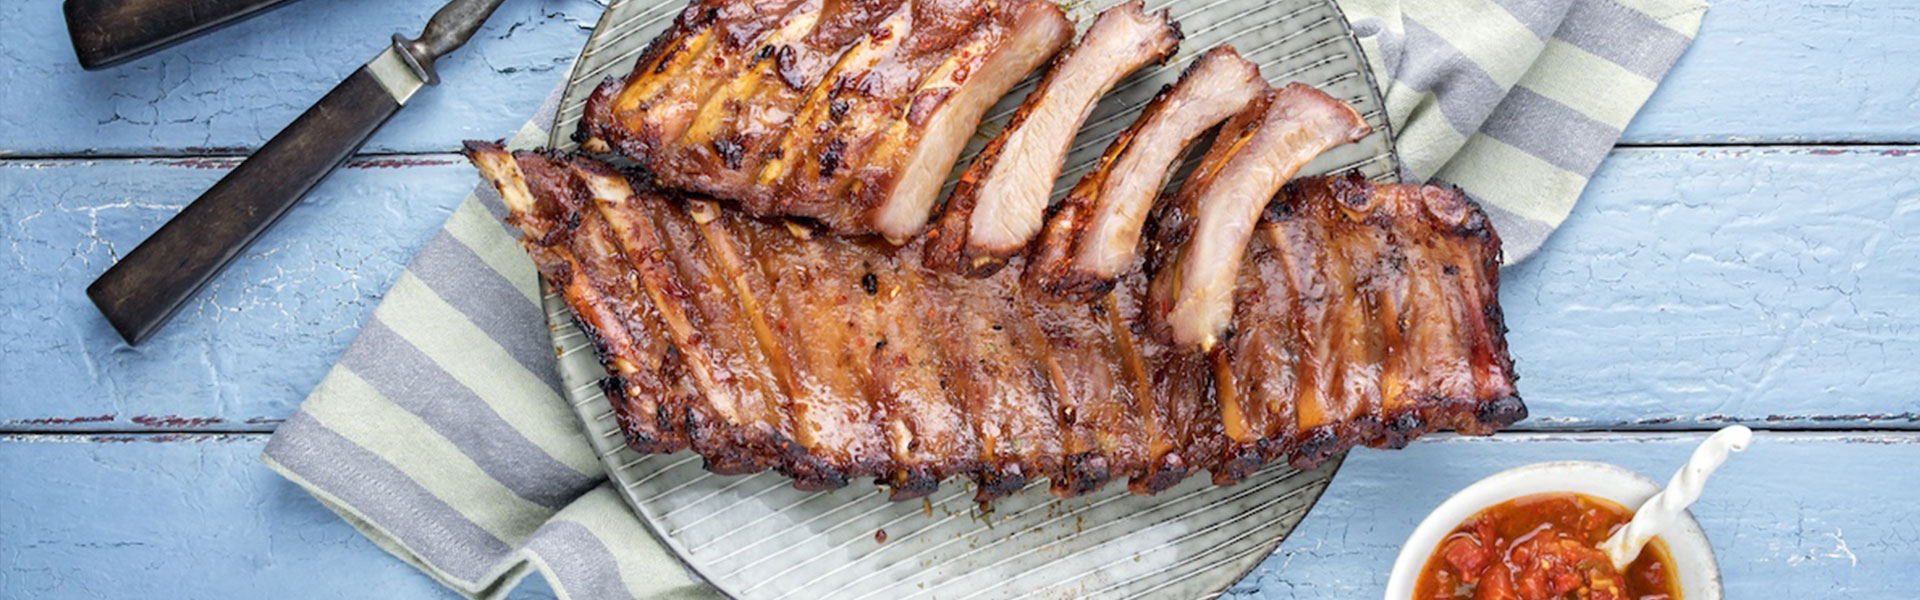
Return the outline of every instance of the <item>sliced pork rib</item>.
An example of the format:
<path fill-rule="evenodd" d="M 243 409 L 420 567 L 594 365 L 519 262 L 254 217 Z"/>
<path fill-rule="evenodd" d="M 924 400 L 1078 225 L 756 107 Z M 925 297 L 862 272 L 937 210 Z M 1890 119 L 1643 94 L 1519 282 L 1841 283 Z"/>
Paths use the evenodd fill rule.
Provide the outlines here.
<path fill-rule="evenodd" d="M 1091 171 L 1074 186 L 1032 249 L 1026 272 L 1030 283 L 1063 298 L 1090 299 L 1111 290 L 1114 280 L 1134 265 L 1143 227 L 1156 198 L 1186 147 L 1206 131 L 1239 112 L 1270 89 L 1257 68 L 1229 47 L 1219 47 L 1208 51 L 1186 67 L 1178 82 L 1160 90 L 1135 121 L 1112 142 Z"/>
<path fill-rule="evenodd" d="M 1356 141 L 1370 133 L 1370 127 L 1352 107 L 1312 87 L 1294 82 L 1272 93 L 1227 122 L 1193 174 L 1182 185 L 1171 203 L 1165 206 L 1159 222 L 1157 243 L 1172 252 L 1166 263 L 1153 265 L 1152 300 L 1154 315 L 1173 343 L 1211 351 L 1231 324 L 1236 279 L 1257 218 L 1274 194 L 1308 162 L 1332 147 Z"/>
<path fill-rule="evenodd" d="M 694 0 L 666 34 L 655 40 L 625 80 L 608 80 L 589 97 L 577 138 L 589 152 L 618 152 L 644 166 L 656 184 L 735 202 L 755 215 L 807 217 L 842 233 L 881 233 L 900 241 L 919 232 L 943 180 L 987 107 L 1068 42 L 1073 31 L 1061 8 L 1046 0 L 979 2 L 972 0 Z"/>
<path fill-rule="evenodd" d="M 857 173 L 860 183 L 855 205 L 868 207 L 864 227 L 899 244 L 919 234 L 929 219 L 939 193 L 966 144 L 989 108 L 1036 68 L 1047 61 L 1071 40 L 1074 28 L 1051 2 L 1031 0 L 1013 4 L 1008 36 L 996 46 L 980 42 L 952 55 L 916 92 L 904 109 L 905 117 L 894 120 L 888 140 Z"/>
<path fill-rule="evenodd" d="M 1204 353 L 1153 336 L 1147 277 L 1135 269 L 1117 278 L 1113 292 L 1089 302 L 1063 301 L 1026 284 L 1018 267 L 979 279 L 926 267 L 923 241 L 898 247 L 877 238 L 847 238 L 658 190 L 589 159 L 537 152 L 508 153 L 497 144 L 469 143 L 468 155 L 501 193 L 544 280 L 564 296 L 608 372 L 606 391 L 631 446 L 646 453 L 692 449 L 716 472 L 731 474 L 776 469 L 805 489 L 834 488 L 866 476 L 888 483 L 896 500 L 930 494 L 945 477 L 968 475 L 985 503 L 1045 477 L 1062 497 L 1087 493 L 1124 478 L 1137 493 L 1156 493 L 1203 469 L 1229 485 L 1271 461 L 1287 460 L 1304 469 L 1353 444 L 1395 447 L 1434 427 L 1484 434 L 1522 417 L 1497 302 L 1499 240 L 1478 208 L 1455 191 L 1413 186 L 1376 186 L 1357 178 L 1311 178 L 1293 183 L 1255 221 L 1244 267 L 1234 275 L 1241 300 L 1232 310 L 1238 333 Z"/>
<path fill-rule="evenodd" d="M 1075 135 L 1100 98 L 1125 76 L 1147 65 L 1162 62 L 1176 50 L 1182 35 L 1167 10 L 1148 15 L 1141 0 L 1136 0 L 1102 11 L 1076 46 L 1060 57 L 1002 130 L 963 173 L 937 225 L 938 237 L 931 247 L 928 259 L 946 269 L 983 275 L 996 271 L 1006 258 L 1020 251 L 1041 227 L 1054 185 Z"/>

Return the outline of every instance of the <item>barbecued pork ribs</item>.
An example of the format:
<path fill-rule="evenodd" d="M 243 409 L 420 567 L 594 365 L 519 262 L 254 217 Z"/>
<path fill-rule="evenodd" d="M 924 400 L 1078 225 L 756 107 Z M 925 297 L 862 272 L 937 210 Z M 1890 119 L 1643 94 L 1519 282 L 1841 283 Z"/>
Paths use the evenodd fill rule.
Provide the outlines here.
<path fill-rule="evenodd" d="M 979 279 L 925 265 L 926 237 L 899 247 L 877 237 L 841 237 L 811 225 L 750 215 L 632 178 L 592 159 L 547 152 L 509 153 L 497 144 L 471 142 L 466 152 L 501 194 L 543 278 L 564 296 L 609 374 L 605 388 L 631 447 L 643 452 L 695 451 L 718 473 L 782 472 L 803 489 L 827 489 L 867 476 L 889 485 L 896 500 L 924 496 L 948 476 L 969 476 L 984 504 L 1044 477 L 1063 498 L 1088 493 L 1123 478 L 1137 494 L 1162 491 L 1201 469 L 1227 485 L 1276 460 L 1306 469 L 1355 444 L 1394 448 L 1435 427 L 1483 434 L 1523 418 L 1497 301 L 1499 240 L 1479 208 L 1456 191 L 1422 186 L 1373 184 L 1356 176 L 1296 179 L 1254 215 L 1241 267 L 1232 272 L 1231 330 L 1207 352 L 1161 338 L 1148 273 L 1138 264 L 1113 279 L 1110 294 L 1068 300 L 1030 283 L 1018 263 Z M 1149 243 L 1139 263 L 1155 263 L 1160 247 Z"/>
<path fill-rule="evenodd" d="M 1069 146 L 1098 99 L 1132 71 L 1169 59 L 1183 36 L 1169 15 L 1129 1 L 1099 14 L 1078 42 L 1062 8 L 1045 0 L 694 0 L 624 78 L 605 81 L 589 98 L 577 137 L 585 150 L 633 159 L 627 171 L 587 157 L 469 142 L 467 154 L 499 191 L 543 278 L 563 295 L 608 373 L 604 386 L 630 447 L 654 454 L 690 449 L 723 475 L 778 470 L 804 489 L 830 489 L 873 476 L 898 500 L 928 495 L 947 477 L 970 477 L 983 504 L 1044 478 L 1063 498 L 1089 493 L 1122 478 L 1136 494 L 1163 491 L 1202 469 L 1227 486 L 1276 461 L 1307 469 L 1354 445 L 1397 447 L 1437 427 L 1484 434 L 1523 418 L 1498 301 L 1499 239 L 1479 207 L 1453 189 L 1372 183 L 1354 175 L 1293 179 L 1318 154 L 1371 133 L 1354 108 L 1302 83 L 1275 88 L 1229 46 L 1204 51 L 1153 99 L 1056 208 L 1047 206 Z M 963 174 L 942 208 L 939 193 L 986 111 L 1028 74 L 1051 62 L 1044 77 Z M 1174 194 L 1159 193 L 1183 155 L 1211 130 L 1214 141 Z"/>
<path fill-rule="evenodd" d="M 672 28 L 650 45 L 629 77 L 605 81 L 589 98 L 577 138 L 591 152 L 617 152 L 643 165 L 657 184 L 735 202 L 754 215 L 808 218 L 840 233 L 878 233 L 900 244 L 918 234 L 928 219 L 947 176 L 987 109 L 1070 41 L 1074 29 L 1059 7 L 1048 0 L 697 0 L 680 14 Z"/>

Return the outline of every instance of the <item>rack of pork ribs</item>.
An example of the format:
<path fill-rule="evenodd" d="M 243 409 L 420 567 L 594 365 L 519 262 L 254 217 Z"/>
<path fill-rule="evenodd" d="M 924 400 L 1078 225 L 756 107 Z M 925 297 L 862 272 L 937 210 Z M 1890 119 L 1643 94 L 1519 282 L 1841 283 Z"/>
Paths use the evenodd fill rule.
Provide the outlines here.
<path fill-rule="evenodd" d="M 1047 0 L 766 0 L 696 0 L 643 55 L 632 74 L 596 89 L 578 136 L 587 151 L 615 153 L 633 163 L 619 168 L 588 156 L 469 142 L 466 153 L 498 190 L 543 278 L 562 294 L 609 374 L 603 385 L 630 447 L 644 453 L 697 452 L 717 474 L 780 471 L 802 489 L 829 489 L 872 476 L 897 500 L 925 496 L 949 477 L 968 476 L 985 504 L 1042 477 L 1063 498 L 1088 493 L 1124 477 L 1133 493 L 1158 493 L 1201 469 L 1228 486 L 1274 461 L 1308 469 L 1355 445 L 1394 448 L 1436 428 L 1483 435 L 1523 418 L 1498 299 L 1500 241 L 1479 207 L 1454 189 L 1370 182 L 1356 174 L 1294 178 L 1317 154 L 1370 133 L 1353 108 L 1301 83 L 1275 88 L 1229 46 L 1203 52 L 1154 98 L 1056 207 L 1047 203 L 1071 139 L 1099 97 L 1130 72 L 1174 55 L 1179 26 L 1130 2 L 1099 14 L 1076 45 L 1063 12 Z M 987 108 L 1043 63 L 1051 65 L 1007 125 L 973 160 L 942 204 L 937 195 Z M 1160 193 L 1184 152 L 1215 131 L 1192 173 L 1170 193 Z"/>

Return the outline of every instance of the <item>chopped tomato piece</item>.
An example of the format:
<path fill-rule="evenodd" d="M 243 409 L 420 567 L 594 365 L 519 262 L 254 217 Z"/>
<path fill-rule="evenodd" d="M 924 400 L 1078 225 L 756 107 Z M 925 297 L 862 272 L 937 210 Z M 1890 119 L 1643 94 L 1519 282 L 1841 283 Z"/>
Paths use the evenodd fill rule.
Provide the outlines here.
<path fill-rule="evenodd" d="M 1492 562 L 1493 558 L 1488 550 L 1484 548 L 1473 538 L 1462 536 L 1453 536 L 1450 541 L 1445 543 L 1444 555 L 1449 564 L 1458 572 L 1465 573 L 1477 573 L 1483 569 Z"/>

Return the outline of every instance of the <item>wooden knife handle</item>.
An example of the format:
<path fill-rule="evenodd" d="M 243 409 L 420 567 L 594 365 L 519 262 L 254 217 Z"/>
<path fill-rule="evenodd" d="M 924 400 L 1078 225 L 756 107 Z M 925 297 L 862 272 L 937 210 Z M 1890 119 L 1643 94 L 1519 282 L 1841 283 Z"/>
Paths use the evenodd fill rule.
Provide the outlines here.
<path fill-rule="evenodd" d="M 138 344 L 155 331 L 199 290 L 336 167 L 343 163 L 378 127 L 399 110 L 400 105 L 366 67 L 361 67 L 242 163 L 105 272 L 86 290 L 90 299 L 129 344 Z"/>
<path fill-rule="evenodd" d="M 104 68 L 142 56 L 173 44 L 262 12 L 290 0 L 65 0 L 63 7 L 70 35 L 80 64 L 87 70 Z"/>

